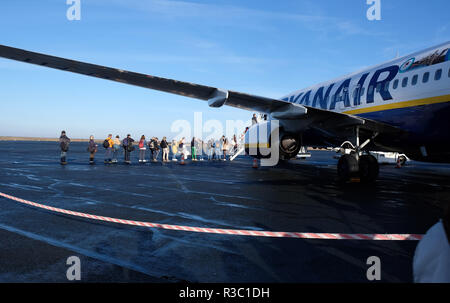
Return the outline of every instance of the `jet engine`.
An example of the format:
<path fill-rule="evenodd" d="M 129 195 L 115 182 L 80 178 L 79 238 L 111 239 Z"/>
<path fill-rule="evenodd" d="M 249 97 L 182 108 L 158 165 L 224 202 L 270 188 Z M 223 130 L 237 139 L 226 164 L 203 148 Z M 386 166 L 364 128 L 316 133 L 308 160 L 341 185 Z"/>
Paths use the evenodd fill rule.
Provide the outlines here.
<path fill-rule="evenodd" d="M 277 154 L 276 156 L 282 160 L 288 160 L 296 157 L 301 147 L 301 136 L 298 134 L 294 134 L 286 132 L 278 125 L 278 121 L 271 120 L 273 121 L 265 121 L 251 126 L 245 135 L 245 150 L 246 154 L 259 159 L 264 159 L 271 158 L 273 154 Z M 278 147 L 278 152 L 274 152 L 276 147 Z"/>

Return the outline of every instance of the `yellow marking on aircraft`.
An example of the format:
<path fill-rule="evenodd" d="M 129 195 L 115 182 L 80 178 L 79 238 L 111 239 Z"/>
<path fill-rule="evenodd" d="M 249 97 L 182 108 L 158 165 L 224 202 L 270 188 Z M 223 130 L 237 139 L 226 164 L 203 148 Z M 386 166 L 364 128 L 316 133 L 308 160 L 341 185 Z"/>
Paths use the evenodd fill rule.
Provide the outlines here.
<path fill-rule="evenodd" d="M 263 144 L 265 143 L 256 143 L 252 144 L 245 144 L 245 148 L 270 148 L 269 144 L 267 143 Z"/>
<path fill-rule="evenodd" d="M 450 102 L 450 95 L 443 95 L 434 97 L 419 99 L 407 101 L 398 102 L 387 104 L 370 107 L 352 110 L 348 111 L 344 111 L 343 113 L 348 114 L 353 114 L 351 115 L 366 113 L 381 111 L 386 110 L 403 108 L 416 106 L 432 104 Z"/>

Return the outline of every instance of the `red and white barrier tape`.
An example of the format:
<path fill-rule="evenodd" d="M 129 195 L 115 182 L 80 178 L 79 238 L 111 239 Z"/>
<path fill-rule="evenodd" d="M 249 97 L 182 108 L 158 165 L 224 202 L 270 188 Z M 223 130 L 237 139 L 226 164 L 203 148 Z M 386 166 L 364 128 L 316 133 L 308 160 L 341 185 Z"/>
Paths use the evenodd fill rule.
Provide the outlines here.
<path fill-rule="evenodd" d="M 316 239 L 343 240 L 391 240 L 395 241 L 408 240 L 412 240 L 416 241 L 422 239 L 423 235 L 417 234 L 354 234 L 332 233 L 315 233 L 293 232 L 282 232 L 266 231 L 244 230 L 209 228 L 185 226 L 163 224 L 147 222 L 129 220 L 100 216 L 67 210 L 53 207 L 29 201 L 5 194 L 0 192 L 0 196 L 12 200 L 25 204 L 55 212 L 96 220 L 138 226 L 183 231 L 215 234 L 238 235 L 243 236 L 266 237 L 289 238 Z"/>

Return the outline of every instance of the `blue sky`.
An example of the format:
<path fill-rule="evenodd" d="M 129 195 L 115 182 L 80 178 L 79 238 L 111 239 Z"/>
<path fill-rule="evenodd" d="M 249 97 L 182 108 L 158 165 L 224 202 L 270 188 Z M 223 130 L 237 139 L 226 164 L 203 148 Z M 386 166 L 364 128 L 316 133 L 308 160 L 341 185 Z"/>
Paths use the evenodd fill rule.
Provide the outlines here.
<path fill-rule="evenodd" d="M 65 0 L 5 0 L 0 2 L 0 44 L 12 46 L 93 63 L 159 76 L 278 98 L 292 91 L 394 58 L 397 52 L 402 55 L 450 40 L 449 1 L 381 0 L 381 21 L 367 21 L 367 0 L 311 0 L 257 1 L 249 0 L 183 1 L 149 0 L 81 0 L 81 21 L 68 21 L 66 17 L 68 6 Z M 0 135 L 54 137 L 64 128 L 72 138 L 86 138 L 91 134 L 102 139 L 109 133 L 122 135 L 172 137 L 171 126 L 175 119 L 193 121 L 194 112 L 202 112 L 204 120 L 249 120 L 250 112 L 227 107 L 211 109 L 202 101 L 26 64 L 0 59 Z"/>

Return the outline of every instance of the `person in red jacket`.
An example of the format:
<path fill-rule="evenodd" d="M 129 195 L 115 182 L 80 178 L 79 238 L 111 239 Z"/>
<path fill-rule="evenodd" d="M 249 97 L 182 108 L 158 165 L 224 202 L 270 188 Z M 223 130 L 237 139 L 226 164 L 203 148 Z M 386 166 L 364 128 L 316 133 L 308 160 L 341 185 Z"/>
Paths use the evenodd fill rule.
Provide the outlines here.
<path fill-rule="evenodd" d="M 146 147 L 147 143 L 144 135 L 142 135 L 138 145 L 139 149 L 139 163 L 144 163 L 146 162 L 145 157 Z"/>

